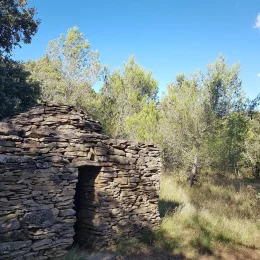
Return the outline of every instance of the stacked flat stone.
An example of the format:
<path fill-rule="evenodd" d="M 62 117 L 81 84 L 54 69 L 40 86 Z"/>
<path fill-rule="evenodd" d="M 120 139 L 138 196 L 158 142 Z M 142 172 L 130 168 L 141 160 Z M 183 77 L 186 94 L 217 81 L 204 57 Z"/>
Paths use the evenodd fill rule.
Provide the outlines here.
<path fill-rule="evenodd" d="M 44 103 L 34 107 L 29 111 L 6 120 L 0 123 L 0 259 L 57 259 L 62 258 L 74 241 L 86 246 L 90 246 L 98 248 L 111 245 L 123 238 L 137 237 L 144 226 L 151 228 L 158 226 L 160 220 L 158 211 L 159 185 L 161 166 L 159 150 L 152 144 L 145 144 L 121 140 L 114 140 L 103 134 L 100 123 L 92 119 L 82 111 L 70 106 L 53 103 Z M 75 207 L 75 193 L 81 203 Z"/>

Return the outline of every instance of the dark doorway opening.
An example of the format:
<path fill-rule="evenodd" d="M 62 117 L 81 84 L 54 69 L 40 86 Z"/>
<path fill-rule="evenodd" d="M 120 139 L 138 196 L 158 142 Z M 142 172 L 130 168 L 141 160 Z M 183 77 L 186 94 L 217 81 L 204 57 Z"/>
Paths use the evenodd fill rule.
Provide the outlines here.
<path fill-rule="evenodd" d="M 78 244 L 87 248 L 92 248 L 97 241 L 100 236 L 96 232 L 96 227 L 98 224 L 98 210 L 100 202 L 99 202 L 97 178 L 101 170 L 101 167 L 93 166 L 83 166 L 79 168 L 78 178 L 78 182 L 76 187 L 75 200 L 74 200 L 77 219 L 74 227 L 76 234 L 74 238 L 74 242 Z"/>

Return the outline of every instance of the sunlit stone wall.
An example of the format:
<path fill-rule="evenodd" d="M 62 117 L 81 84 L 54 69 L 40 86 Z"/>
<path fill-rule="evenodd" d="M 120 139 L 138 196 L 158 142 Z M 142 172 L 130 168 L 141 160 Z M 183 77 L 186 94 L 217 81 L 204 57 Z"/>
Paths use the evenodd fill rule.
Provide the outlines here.
<path fill-rule="evenodd" d="M 53 103 L 44 103 L 33 108 L 29 111 L 18 115 L 0 123 L 0 259 L 55 259 L 62 258 L 74 241 L 86 246 L 90 246 L 98 248 L 115 244 L 119 239 L 138 236 L 143 227 L 153 228 L 158 226 L 160 220 L 158 211 L 159 185 L 161 166 L 159 150 L 152 144 L 148 144 L 112 139 L 102 133 L 101 125 L 81 111 L 69 106 Z"/>

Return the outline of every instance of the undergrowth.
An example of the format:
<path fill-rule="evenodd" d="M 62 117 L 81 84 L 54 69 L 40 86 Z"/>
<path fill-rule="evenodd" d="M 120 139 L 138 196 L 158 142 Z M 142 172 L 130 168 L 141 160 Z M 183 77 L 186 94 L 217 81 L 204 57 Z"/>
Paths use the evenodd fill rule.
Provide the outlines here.
<path fill-rule="evenodd" d="M 198 182 L 195 187 L 191 188 L 187 187 L 186 181 L 181 174 L 163 175 L 161 181 L 161 185 L 159 209 L 162 219 L 161 225 L 157 231 L 145 230 L 140 243 L 130 243 L 120 244 L 121 248 L 120 254 L 128 253 L 135 250 L 145 252 L 153 250 L 153 251 L 173 254 L 180 253 L 184 255 L 189 259 L 200 259 L 199 255 L 209 255 L 213 256 L 218 254 L 219 250 L 223 250 L 241 247 L 256 249 L 260 249 L 260 187 L 258 183 L 251 179 L 245 178 L 234 178 L 230 175 L 229 177 L 209 176 Z"/>
<path fill-rule="evenodd" d="M 260 184 L 253 179 L 249 178 L 240 178 L 231 176 L 204 175 L 203 179 L 198 180 L 197 184 L 193 188 L 189 188 L 186 184 L 186 179 L 183 174 L 168 175 L 164 174 L 161 179 L 161 183 L 159 209 L 162 220 L 160 226 L 157 230 L 144 229 L 140 240 L 134 239 L 124 240 L 115 247 L 115 253 L 119 256 L 134 257 L 142 255 L 138 259 L 158 259 L 156 258 L 150 258 L 155 255 L 162 257 L 166 255 L 178 256 L 176 259 L 230 259 L 229 256 L 222 258 L 220 254 L 231 251 L 233 259 L 239 257 L 239 249 L 244 250 L 260 249 Z M 81 260 L 84 255 L 83 251 L 76 247 L 71 249 L 65 260 Z M 248 255 L 238 259 L 260 259 L 260 250 L 259 257 L 252 258 Z"/>
<path fill-rule="evenodd" d="M 85 250 L 84 250 L 78 246 L 75 246 L 71 248 L 66 255 L 64 259 L 65 260 L 81 260 L 86 259 L 86 254 Z"/>

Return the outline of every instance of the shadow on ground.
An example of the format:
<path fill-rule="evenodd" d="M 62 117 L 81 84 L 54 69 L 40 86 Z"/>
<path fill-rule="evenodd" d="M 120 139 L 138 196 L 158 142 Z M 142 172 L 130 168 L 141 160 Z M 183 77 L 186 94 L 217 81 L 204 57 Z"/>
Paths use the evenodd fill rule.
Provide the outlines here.
<path fill-rule="evenodd" d="M 161 216 L 163 218 L 167 213 L 171 213 L 176 211 L 177 210 L 181 208 L 182 204 L 181 204 L 177 202 L 173 201 L 161 200 L 163 199 L 159 200 L 159 208 L 160 218 Z"/>

